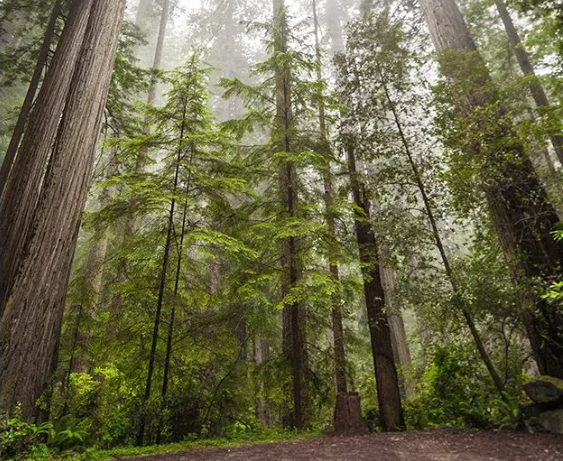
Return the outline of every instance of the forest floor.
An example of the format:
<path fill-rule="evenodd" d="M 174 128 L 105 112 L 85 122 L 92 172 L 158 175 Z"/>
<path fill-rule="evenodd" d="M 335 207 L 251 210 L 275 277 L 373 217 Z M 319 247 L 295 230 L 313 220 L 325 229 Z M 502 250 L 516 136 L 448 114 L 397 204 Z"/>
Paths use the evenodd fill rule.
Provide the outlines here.
<path fill-rule="evenodd" d="M 486 431 L 455 429 L 435 429 L 402 433 L 388 433 L 346 437 L 324 437 L 317 439 L 288 442 L 260 444 L 249 447 L 193 450 L 162 455 L 134 459 L 146 461 L 335 461 L 563 461 L 563 436 L 549 434 L 506 431 Z"/>

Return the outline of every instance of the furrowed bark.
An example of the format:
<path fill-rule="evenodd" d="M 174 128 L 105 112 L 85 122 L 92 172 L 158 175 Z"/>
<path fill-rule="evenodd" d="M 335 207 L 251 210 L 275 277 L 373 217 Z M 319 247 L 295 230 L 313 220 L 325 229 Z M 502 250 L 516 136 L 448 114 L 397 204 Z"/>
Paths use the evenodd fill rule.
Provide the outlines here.
<path fill-rule="evenodd" d="M 25 132 L 2 193 L 1 200 L 2 218 L 0 228 L 0 240 L 2 252 L 1 268 L 2 280 L 0 287 L 0 301 L 4 304 L 8 293 L 14 282 L 17 268 L 23 258 L 22 253 L 44 181 L 45 175 L 63 112 L 82 45 L 91 10 L 94 0 L 75 0 L 51 64 L 40 90 L 33 110 L 30 114 Z"/>
<path fill-rule="evenodd" d="M 90 11 L 78 60 L 73 72 L 64 110 L 46 175 L 26 239 L 24 253 L 6 302 L 0 332 L 2 351 L 2 408 L 9 411 L 20 401 L 25 417 L 32 417 L 36 412 L 35 403 L 43 391 L 56 364 L 64 303 L 81 216 L 91 178 L 94 157 L 113 67 L 126 0 L 98 0 L 91 5 L 83 2 L 77 3 Z M 42 124 L 51 124 L 50 120 L 44 119 Z M 17 179 L 15 170 L 10 176 Z M 53 63 L 52 69 L 59 67 Z M 42 113 L 39 105 L 37 112 Z"/>

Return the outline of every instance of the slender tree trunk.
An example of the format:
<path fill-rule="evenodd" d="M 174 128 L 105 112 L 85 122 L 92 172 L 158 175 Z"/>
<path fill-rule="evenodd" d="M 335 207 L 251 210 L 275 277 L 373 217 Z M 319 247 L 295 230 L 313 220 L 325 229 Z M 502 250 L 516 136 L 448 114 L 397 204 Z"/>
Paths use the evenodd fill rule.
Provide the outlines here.
<path fill-rule="evenodd" d="M 143 400 L 143 404 L 146 405 L 150 397 L 156 357 L 156 350 L 159 338 L 159 334 L 166 284 L 167 274 L 174 223 L 174 219 L 176 200 L 172 198 L 168 215 L 166 238 L 159 282 L 157 302 L 153 327 L 153 331 L 150 351 L 149 356 L 147 378 Z M 182 148 L 179 146 L 176 156 L 176 163 L 173 184 L 173 194 L 175 194 L 178 187 L 182 156 Z M 137 436 L 137 445 L 142 445 L 144 441 L 146 418 L 145 409 L 142 409 L 138 435 Z M 184 102 L 180 135 L 179 140 L 184 139 L 187 120 L 186 121 L 187 101 Z"/>
<path fill-rule="evenodd" d="M 473 151 L 480 153 L 483 145 L 502 145 L 495 150 L 488 152 L 484 162 L 481 178 L 481 186 L 484 190 L 492 221 L 496 229 L 507 261 L 512 269 L 515 282 L 522 292 L 523 319 L 536 361 L 541 373 L 563 378 L 563 318 L 557 308 L 541 297 L 541 292 L 534 284 L 539 280 L 546 281 L 560 279 L 563 259 L 563 245 L 553 240 L 551 233 L 558 220 L 556 213 L 538 179 L 530 161 L 512 126 L 506 119 L 506 113 L 484 63 L 479 55 L 462 16 L 454 0 L 419 0 L 436 49 L 440 55 L 447 58 L 441 62 L 442 73 L 454 83 L 460 75 L 471 76 L 472 87 L 462 99 L 456 102 L 461 114 L 466 114 L 482 107 L 498 107 L 497 117 L 483 122 L 488 125 L 482 128 L 483 139 L 471 147 Z M 458 56 L 455 70 L 448 61 L 454 55 Z M 464 70 L 459 68 L 460 63 L 468 68 Z"/>
<path fill-rule="evenodd" d="M 370 207 L 358 177 L 354 148 L 352 142 L 348 140 L 345 147 L 347 156 L 351 188 L 354 202 L 357 208 L 355 219 L 355 226 L 364 283 L 364 292 L 367 311 L 377 388 L 379 408 L 383 431 L 392 431 L 401 430 L 405 428 L 398 377 L 393 353 L 391 333 L 386 310 L 386 302 L 381 277 L 377 242 L 370 221 Z"/>
<path fill-rule="evenodd" d="M 170 13 L 170 0 L 163 0 L 158 37 L 152 67 L 153 71 L 158 71 L 161 67 L 166 31 Z M 138 201 L 137 197 L 132 197 L 130 209 L 128 213 L 125 225 L 123 237 L 123 246 L 127 248 L 131 245 L 131 242 L 138 229 Z M 117 285 L 123 284 L 127 279 L 129 268 L 129 263 L 126 258 L 118 262 L 116 278 Z M 147 163 L 148 150 L 142 150 L 138 155 L 135 168 L 138 175 L 144 174 Z M 157 93 L 158 81 L 156 75 L 152 77 L 147 98 L 147 104 L 154 105 Z M 121 294 L 117 293 L 112 297 L 111 304 L 111 311 L 116 318 L 120 315 L 122 300 Z M 150 4 L 144 0 L 140 0 L 137 18 L 137 26 L 147 12 Z M 150 130 L 150 126 L 146 121 L 143 130 L 144 134 L 149 134 Z"/>
<path fill-rule="evenodd" d="M 170 0 L 163 0 L 159 29 L 152 68 L 153 72 L 157 72 L 161 69 L 163 52 L 167 26 L 169 18 L 170 6 Z M 135 202 L 130 213 L 126 227 L 125 239 L 128 240 L 137 232 L 137 216 Z M 152 76 L 147 99 L 147 105 L 154 105 L 156 101 L 158 82 L 156 74 Z M 139 154 L 136 166 L 136 173 L 143 174 L 146 168 L 148 151 L 143 149 Z M 147 135 L 150 131 L 150 125 L 146 121 L 142 131 Z"/>
<path fill-rule="evenodd" d="M 170 13 L 170 0 L 164 0 L 162 6 L 162 10 L 160 14 L 160 23 L 152 67 L 153 72 L 160 70 L 162 66 L 162 56 L 164 49 L 164 40 L 166 37 L 166 30 Z M 133 235 L 137 232 L 137 218 L 136 207 L 134 203 L 127 221 L 125 236 L 125 240 L 130 240 Z M 158 87 L 158 80 L 155 73 L 151 79 L 147 100 L 147 104 L 152 106 L 156 101 L 156 95 Z M 144 174 L 147 163 L 147 159 L 148 151 L 142 150 L 137 161 L 136 169 L 138 174 Z M 150 131 L 150 125 L 146 122 L 143 131 L 147 135 Z"/>
<path fill-rule="evenodd" d="M 52 10 L 39 53 L 38 59 L 24 100 L 9 144 L 4 158 L 0 172 L 0 195 L 1 195 L 7 180 L 22 137 L 24 133 L 26 124 L 35 99 L 48 58 L 51 45 L 55 32 L 56 24 L 61 12 L 61 8 L 63 0 L 56 0 Z"/>
<path fill-rule="evenodd" d="M 1 201 L 1 215 L 0 238 L 2 254 L 1 266 L 2 280 L 0 288 L 0 301 L 4 304 L 7 295 L 13 285 L 17 267 L 23 260 L 23 248 L 28 239 L 27 235 L 44 181 L 45 174 L 66 102 L 74 72 L 79 56 L 91 9 L 94 0 L 74 0 L 71 11 L 53 59 L 40 90 L 33 110 L 29 116 L 27 126 L 16 157 L 12 163 L 9 176 L 2 192 Z"/>
<path fill-rule="evenodd" d="M 422 177 L 414 159 L 410 146 L 403 129 L 398 112 L 388 90 L 386 82 L 382 80 L 382 84 L 386 97 L 389 110 L 392 112 L 394 121 L 400 136 L 402 144 L 418 188 L 424 203 L 426 214 L 431 225 L 432 233 L 448 278 L 454 294 L 454 300 L 456 304 L 462 303 L 462 297 L 441 237 L 432 207 L 431 202 L 426 190 Z M 471 313 L 466 307 L 461 306 L 462 313 L 472 336 L 477 349 L 501 397 L 505 399 L 504 386 L 493 364 L 481 338 Z"/>
<path fill-rule="evenodd" d="M 303 394 L 304 350 L 302 316 L 300 303 L 294 301 L 284 307 L 283 335 L 285 344 L 285 353 L 291 367 L 292 383 L 293 410 L 291 425 L 300 430 L 304 427 Z M 290 70 L 286 64 L 276 69 L 275 81 L 276 87 L 276 103 L 277 107 L 275 136 L 281 150 L 288 153 L 292 151 L 289 133 L 293 118 L 291 104 L 291 83 Z M 296 217 L 297 199 L 297 174 L 295 165 L 291 160 L 280 166 L 279 173 L 280 192 L 284 209 L 284 216 L 291 218 Z M 282 256 L 283 279 L 282 284 L 282 297 L 285 298 L 298 283 L 300 276 L 296 238 L 292 236 L 285 239 L 283 243 Z M 273 0 L 274 24 L 274 50 L 278 53 L 287 53 L 287 26 L 284 0 Z"/>
<path fill-rule="evenodd" d="M 523 74 L 534 78 L 529 81 L 528 87 L 535 103 L 539 110 L 550 110 L 550 104 L 544 89 L 537 77 L 534 67 L 523 44 L 504 1 L 502 0 L 496 0 L 495 5 L 499 13 L 512 48 Z M 563 166 L 563 135 L 558 134 L 556 135 L 550 135 L 550 139 L 559 160 Z"/>
<path fill-rule="evenodd" d="M 185 200 L 182 215 L 182 221 L 180 238 L 177 249 L 178 255 L 175 277 L 174 290 L 174 300 L 171 311 L 168 328 L 164 368 L 162 388 L 161 390 L 162 406 L 163 410 L 165 405 L 169 383 L 170 370 L 170 366 L 172 355 L 173 341 L 176 312 L 176 308 L 181 271 L 184 241 L 187 223 L 188 206 Z M 160 421 L 158 430 L 156 443 L 159 444 L 161 440 L 162 421 Z M 185 187 L 185 192 L 188 193 L 191 181 L 191 171 L 190 169 Z M 193 146 L 190 156 L 190 165 L 192 164 L 193 158 Z"/>
<path fill-rule="evenodd" d="M 336 241 L 337 237 L 335 217 L 333 209 L 334 205 L 334 197 L 331 167 L 331 150 L 328 138 L 328 128 L 326 122 L 326 116 L 324 104 L 320 102 L 318 110 L 321 148 L 326 160 L 321 172 L 323 181 L 325 209 L 325 217 L 331 240 Z M 332 299 L 332 322 L 336 389 L 337 393 L 347 393 L 345 345 L 342 312 L 342 301 L 337 293 Z M 316 0 L 313 0 L 313 11 L 316 55 L 317 71 L 317 80 L 322 81 L 322 64 L 319 34 L 319 26 Z M 339 281 L 339 269 L 336 263 L 329 261 L 332 259 L 330 253 L 328 256 L 330 272 L 336 283 Z"/>
<path fill-rule="evenodd" d="M 66 86 L 68 93 L 53 152 L 25 243 L 24 255 L 6 301 L 0 332 L 2 347 L 2 408 L 10 412 L 16 402 L 21 402 L 24 415 L 29 417 L 35 414 L 35 402 L 42 393 L 56 363 L 64 303 L 81 216 L 90 182 L 94 156 L 111 77 L 126 0 L 98 0 L 92 5 L 77 65 L 73 67 L 72 83 Z M 91 6 L 79 1 L 73 14 L 82 13 L 81 8 Z M 9 177 L 25 182 L 15 169 Z M 43 120 L 43 124 L 51 125 L 49 118 Z M 36 111 L 41 114 L 43 108 L 38 105 Z M 65 39 L 60 41 L 64 51 Z M 76 26 L 76 22 L 69 20 L 69 24 Z M 58 67 L 54 62 L 50 70 Z M 41 127 L 30 123 L 28 130 L 33 126 Z M 42 90 L 50 88 L 44 84 Z"/>
<path fill-rule="evenodd" d="M 176 307 L 181 270 L 184 238 L 187 220 L 187 202 L 186 202 L 183 209 L 180 239 L 178 246 L 178 256 L 175 276 L 174 291 L 174 299 L 171 310 L 168 328 L 163 378 L 161 393 L 161 407 L 163 411 L 165 407 L 169 383 L 170 369 L 170 365 L 172 356 L 172 352 L 174 332 L 176 312 Z M 156 443 L 161 444 L 162 428 L 162 415 L 157 432 Z"/>

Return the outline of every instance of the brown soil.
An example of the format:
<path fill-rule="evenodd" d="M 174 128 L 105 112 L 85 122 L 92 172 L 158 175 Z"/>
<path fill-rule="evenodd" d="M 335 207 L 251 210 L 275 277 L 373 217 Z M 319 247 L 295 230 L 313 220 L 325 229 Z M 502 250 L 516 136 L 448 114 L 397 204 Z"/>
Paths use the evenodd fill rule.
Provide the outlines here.
<path fill-rule="evenodd" d="M 542 433 L 532 434 L 524 432 L 437 429 L 433 430 L 402 433 L 368 434 L 363 436 L 341 437 L 324 437 L 319 439 L 295 442 L 264 444 L 232 449 L 207 449 L 141 458 L 145 461 L 341 461 L 563 461 L 563 436 Z"/>

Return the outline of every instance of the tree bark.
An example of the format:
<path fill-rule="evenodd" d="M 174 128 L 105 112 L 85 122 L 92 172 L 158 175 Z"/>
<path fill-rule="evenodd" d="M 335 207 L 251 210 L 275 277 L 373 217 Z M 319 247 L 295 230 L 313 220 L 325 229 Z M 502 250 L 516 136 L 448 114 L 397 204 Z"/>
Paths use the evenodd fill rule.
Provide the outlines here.
<path fill-rule="evenodd" d="M 48 58 L 51 45 L 55 32 L 57 21 L 61 13 L 61 7 L 64 0 L 56 0 L 52 10 L 50 18 L 45 31 L 43 42 L 39 51 L 38 59 L 32 76 L 9 144 L 0 171 L 0 197 L 6 183 L 22 137 L 24 133 L 26 124 L 35 99 Z"/>
<path fill-rule="evenodd" d="M 381 278 L 379 262 L 378 245 L 370 221 L 370 206 L 358 177 L 353 143 L 349 139 L 345 143 L 351 188 L 354 202 L 357 208 L 355 212 L 355 229 L 364 284 L 364 291 L 375 371 L 380 416 L 383 430 L 388 431 L 402 430 L 405 428 L 398 377 L 393 353 L 391 333 L 386 310 L 386 300 Z"/>
<path fill-rule="evenodd" d="M 75 0 L 51 64 L 40 90 L 33 110 L 30 115 L 22 141 L 11 167 L 9 176 L 2 192 L 1 201 L 2 216 L 0 230 L 0 240 L 2 251 L 1 269 L 2 281 L 0 288 L 0 303 L 5 304 L 7 294 L 13 285 L 17 267 L 23 259 L 22 251 L 27 239 L 27 235 L 43 184 L 45 175 L 65 105 L 80 52 L 90 13 L 94 0 Z"/>
<path fill-rule="evenodd" d="M 9 411 L 20 401 L 25 417 L 32 417 L 36 412 L 35 403 L 45 388 L 56 362 L 64 303 L 81 216 L 90 182 L 94 156 L 111 77 L 126 0 L 98 0 L 91 5 L 86 2 L 78 2 L 74 15 L 85 7 L 87 13 L 91 9 L 77 63 L 72 76 L 72 83 L 67 86 L 68 93 L 52 155 L 26 240 L 23 258 L 6 302 L 0 332 L 2 347 L 2 408 Z M 14 172 L 10 176 L 21 181 L 26 181 Z M 49 125 L 53 122 L 45 117 L 43 124 Z M 43 108 L 38 106 L 36 112 L 42 113 Z M 72 56 L 78 55 L 71 46 Z M 42 91 L 51 87 L 43 84 Z M 54 84 L 62 91 L 57 80 Z M 51 69 L 58 69 L 54 62 Z M 76 22 L 68 21 L 75 26 Z"/>
<path fill-rule="evenodd" d="M 513 127 L 506 119 L 507 112 L 502 105 L 497 91 L 470 35 L 461 13 L 454 0 L 419 0 L 435 47 L 440 56 L 457 56 L 456 68 L 448 64 L 447 59 L 441 62 L 441 71 L 454 84 L 460 75 L 471 76 L 471 88 L 456 103 L 460 115 L 469 114 L 483 107 L 498 107 L 496 117 L 483 122 L 488 126 L 476 127 L 483 135 L 482 140 L 470 147 L 477 154 L 482 153 L 483 146 L 502 146 L 487 151 L 482 170 L 480 184 L 485 194 L 491 219 L 496 229 L 507 261 L 512 270 L 515 282 L 522 294 L 523 318 L 536 362 L 541 373 L 563 378 L 563 318 L 557 307 L 541 297 L 541 290 L 535 285 L 538 280 L 544 283 L 560 279 L 563 260 L 563 245 L 553 239 L 551 233 L 558 220 L 555 210 L 549 202 L 522 144 L 518 139 Z M 461 64 L 467 69 L 458 69 Z"/>
<path fill-rule="evenodd" d="M 512 50 L 516 57 L 523 74 L 534 78 L 528 82 L 528 87 L 536 105 L 540 111 L 545 111 L 550 109 L 550 103 L 543 87 L 537 77 L 534 67 L 522 42 L 519 34 L 513 22 L 509 12 L 503 0 L 496 0 L 495 5 L 498 11 L 511 45 Z M 559 134 L 550 135 L 550 139 L 559 161 L 563 166 L 563 135 Z"/>

